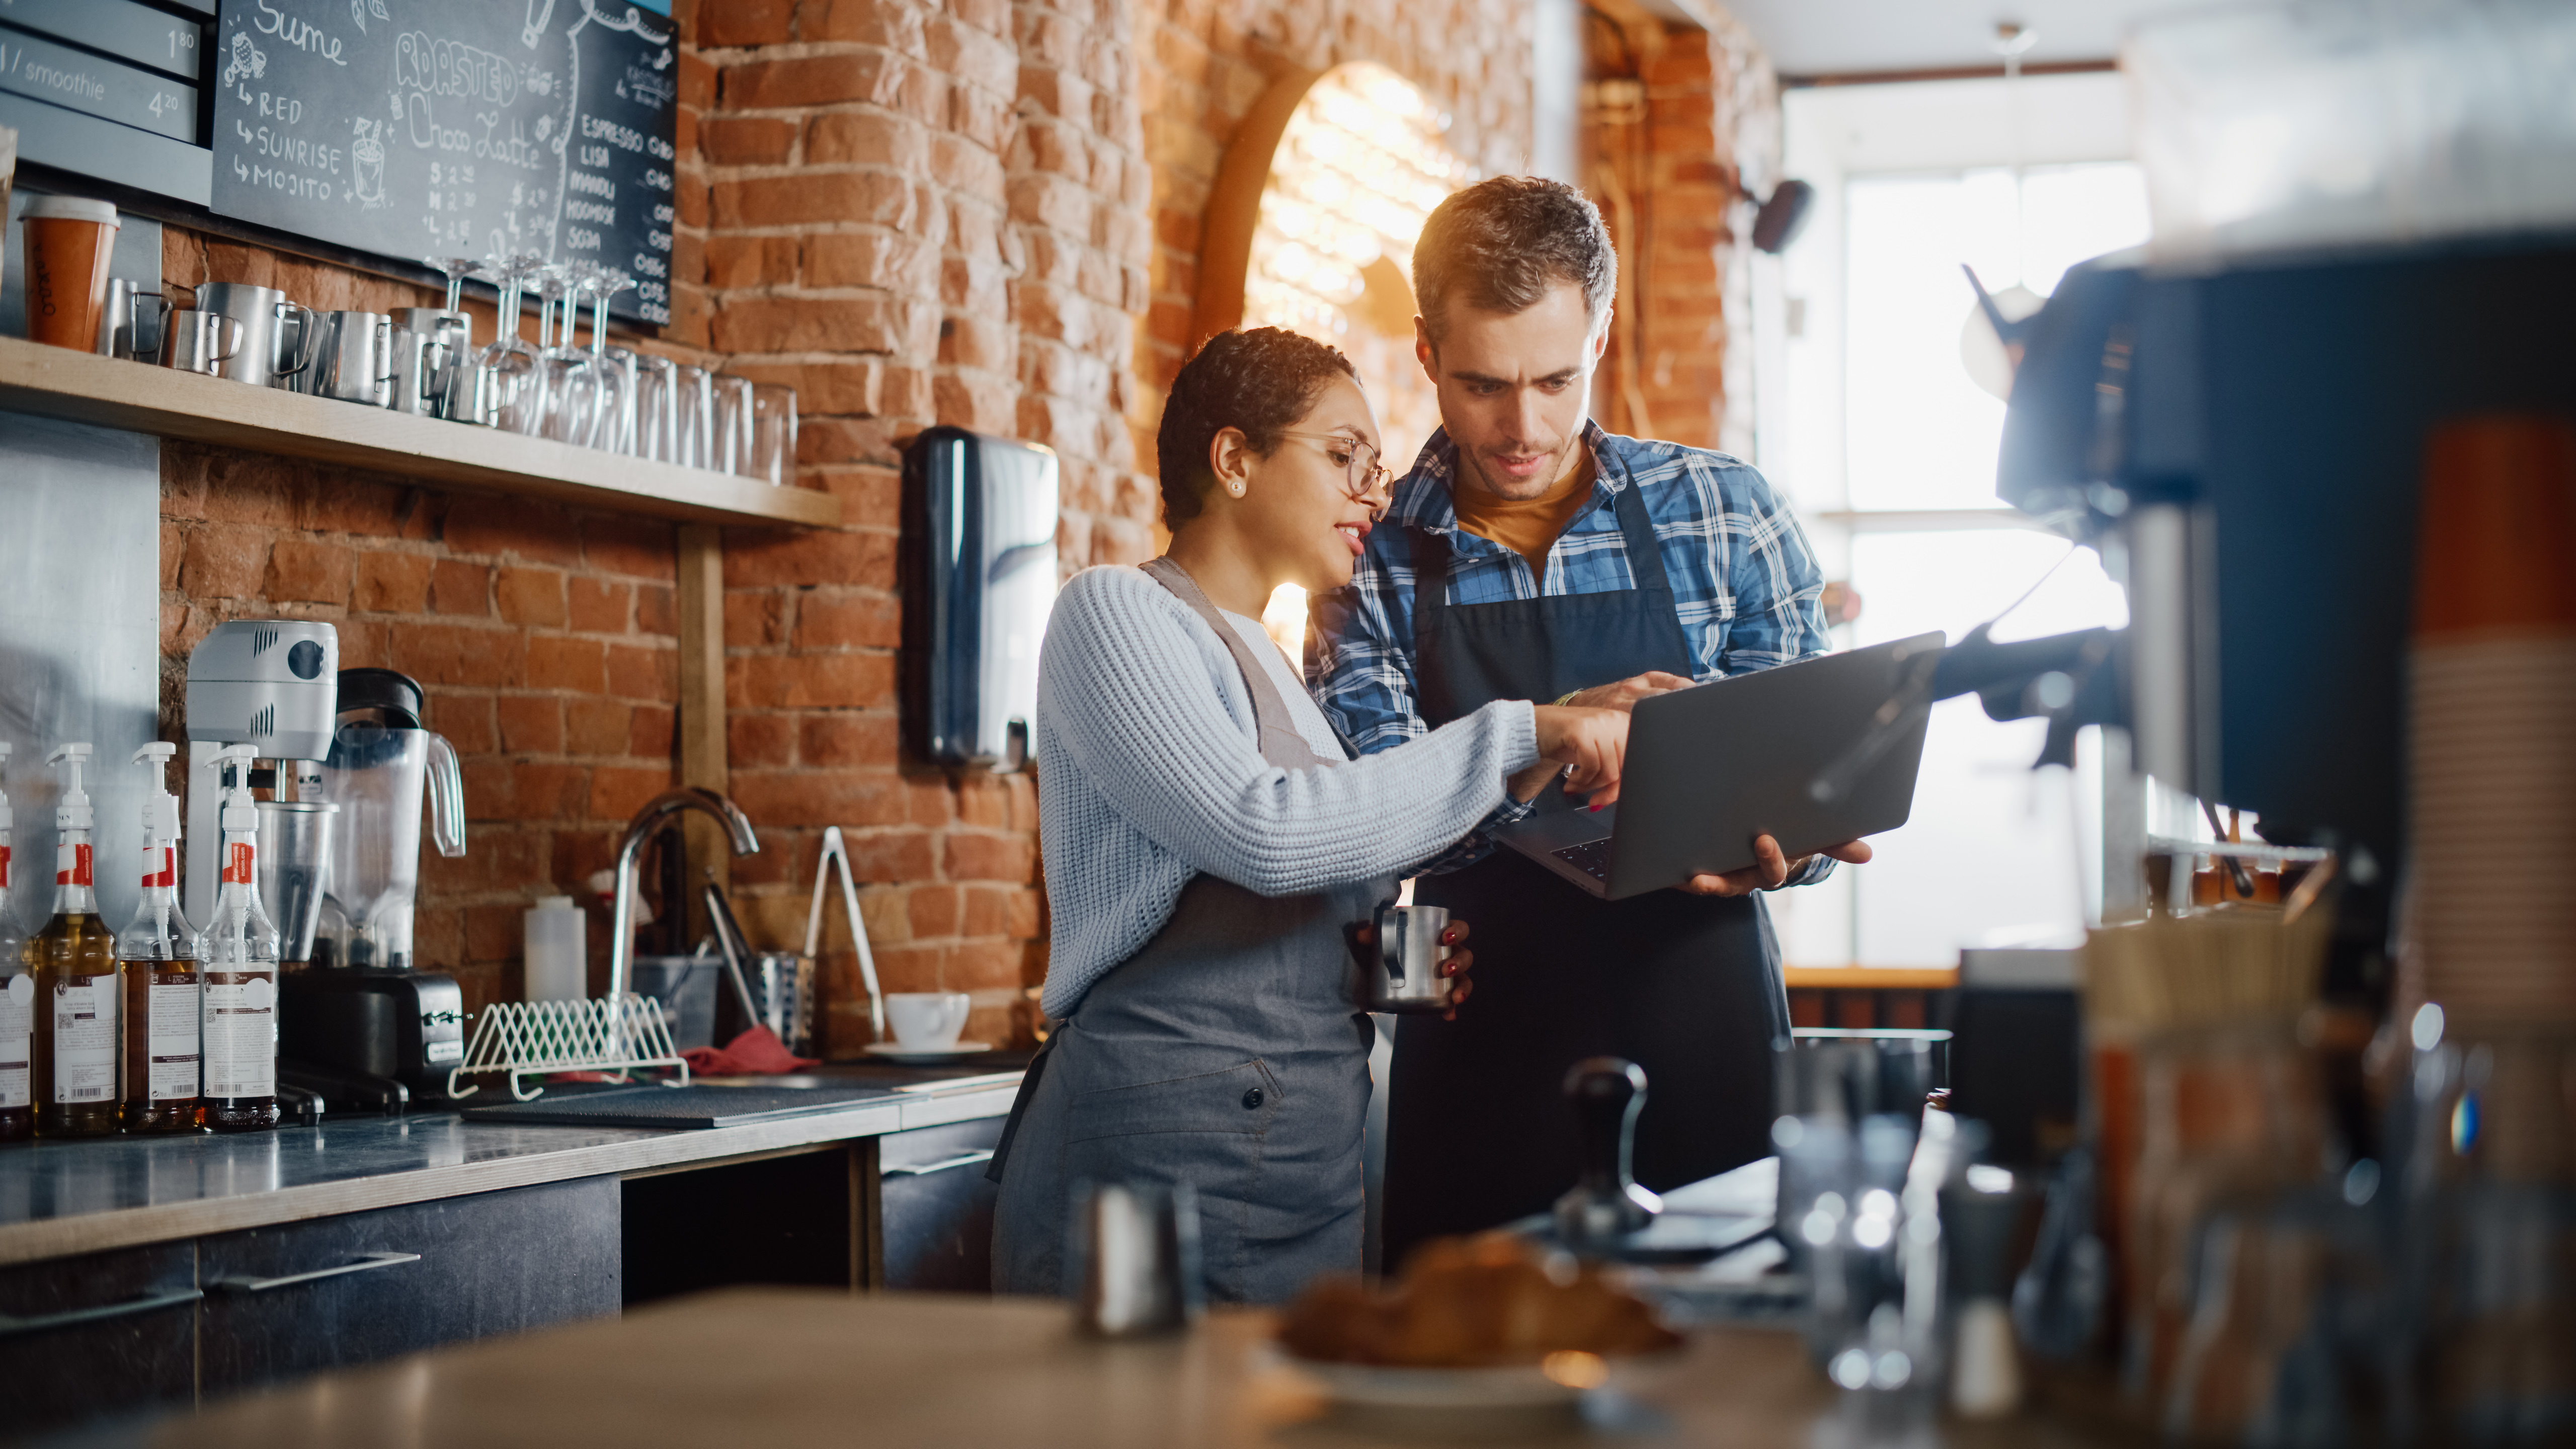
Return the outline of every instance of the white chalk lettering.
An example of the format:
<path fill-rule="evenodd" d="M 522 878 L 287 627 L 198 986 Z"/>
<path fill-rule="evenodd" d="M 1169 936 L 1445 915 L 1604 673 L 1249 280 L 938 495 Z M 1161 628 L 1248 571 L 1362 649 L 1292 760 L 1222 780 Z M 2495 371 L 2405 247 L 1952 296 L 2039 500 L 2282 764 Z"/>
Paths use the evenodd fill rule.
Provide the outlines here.
<path fill-rule="evenodd" d="M 260 14 L 253 18 L 253 24 L 261 32 L 276 37 L 283 43 L 303 50 L 344 67 L 341 42 L 303 19 L 288 16 L 265 0 L 256 0 Z"/>
<path fill-rule="evenodd" d="M 580 133 L 583 139 L 605 141 L 631 153 L 645 148 L 646 139 L 642 134 L 621 124 L 585 113 L 580 120 Z"/>

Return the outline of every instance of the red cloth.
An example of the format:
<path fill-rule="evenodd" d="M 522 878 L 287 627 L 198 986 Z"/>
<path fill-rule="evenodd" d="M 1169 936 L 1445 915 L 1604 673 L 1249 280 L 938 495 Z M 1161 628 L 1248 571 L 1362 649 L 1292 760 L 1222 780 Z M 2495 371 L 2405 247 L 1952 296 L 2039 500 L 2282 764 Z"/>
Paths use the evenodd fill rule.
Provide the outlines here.
<path fill-rule="evenodd" d="M 790 1073 L 819 1065 L 819 1060 L 794 1056 L 768 1027 L 755 1025 L 721 1048 L 708 1047 L 692 1048 L 682 1054 L 692 1073 L 702 1075 L 761 1075 Z"/>

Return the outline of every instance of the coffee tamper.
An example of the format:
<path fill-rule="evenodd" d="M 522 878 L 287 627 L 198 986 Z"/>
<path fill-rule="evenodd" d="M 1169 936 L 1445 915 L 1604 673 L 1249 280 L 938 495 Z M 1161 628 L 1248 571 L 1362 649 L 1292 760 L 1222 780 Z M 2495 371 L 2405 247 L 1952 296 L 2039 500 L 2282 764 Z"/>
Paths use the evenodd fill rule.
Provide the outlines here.
<path fill-rule="evenodd" d="M 1608 1246 L 1645 1228 L 1663 1207 L 1659 1196 L 1635 1182 L 1632 1174 L 1633 1130 L 1647 1096 L 1647 1073 L 1635 1063 L 1607 1056 L 1580 1060 L 1569 1071 L 1563 1088 L 1577 1115 L 1581 1133 L 1582 1169 L 1577 1185 L 1557 1200 L 1553 1213 L 1557 1236 L 1567 1247 Z"/>

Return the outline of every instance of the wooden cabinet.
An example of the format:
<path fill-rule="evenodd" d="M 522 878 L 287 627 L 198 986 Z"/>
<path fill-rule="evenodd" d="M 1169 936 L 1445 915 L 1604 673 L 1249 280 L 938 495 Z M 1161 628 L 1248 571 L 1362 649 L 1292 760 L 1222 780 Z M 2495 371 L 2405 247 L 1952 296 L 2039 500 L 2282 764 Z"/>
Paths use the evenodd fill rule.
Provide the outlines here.
<path fill-rule="evenodd" d="M 203 1392 L 212 1396 L 321 1370 L 370 1362 L 422 1349 L 618 1312 L 620 1306 L 619 1199 L 614 1179 L 594 1178 L 421 1203 L 202 1239 L 198 1251 Z"/>
<path fill-rule="evenodd" d="M 998 1187 L 985 1174 L 1003 1127 L 1003 1118 L 986 1118 L 888 1135 L 878 1141 L 880 1273 L 872 1278 L 873 1286 L 903 1290 L 989 1293 L 992 1287 L 991 1238 Z"/>
<path fill-rule="evenodd" d="M 0 1437 L 12 1438 L 104 1414 L 187 1406 L 196 1391 L 196 1245 L 183 1242 L 99 1253 L 0 1270 Z"/>

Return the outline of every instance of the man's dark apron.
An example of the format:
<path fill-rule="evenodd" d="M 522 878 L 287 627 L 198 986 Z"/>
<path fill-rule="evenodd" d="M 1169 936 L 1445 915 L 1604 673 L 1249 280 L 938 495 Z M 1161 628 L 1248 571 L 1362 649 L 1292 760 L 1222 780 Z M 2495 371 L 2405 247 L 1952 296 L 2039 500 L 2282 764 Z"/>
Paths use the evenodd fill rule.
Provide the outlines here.
<path fill-rule="evenodd" d="M 1610 1053 L 1642 1064 L 1651 1083 L 1634 1144 L 1636 1177 L 1659 1190 L 1698 1180 L 1768 1154 L 1771 1042 L 1789 1031 L 1776 944 L 1759 897 L 1715 899 L 1666 890 L 1614 903 L 1589 896 L 1515 852 L 1500 849 L 1466 870 L 1416 880 L 1416 903 L 1444 906 L 1473 927 L 1473 997 L 1453 1021 L 1411 1015 L 1400 1023 L 1391 1077 L 1383 1259 L 1392 1272 L 1410 1248 L 1435 1235 L 1482 1230 L 1547 1208 L 1578 1176 L 1576 1123 L 1560 1091 L 1568 1066 L 1587 1056 Z M 1613 497 L 1635 589 L 1467 605 L 1447 602 L 1449 550 L 1444 536 L 1413 530 L 1417 676 L 1423 719 L 1434 728 L 1500 698 L 1549 702 L 1569 692 L 1659 669 L 1689 678 L 1697 671 L 1640 492 L 1632 477 Z M 1551 783 L 1537 802 L 1540 811 L 1583 807 Z"/>
<path fill-rule="evenodd" d="M 1363 1238 L 1362 1129 L 1370 1091 L 1367 1057 L 1375 1032 L 1357 1002 L 1345 930 L 1396 894 L 1392 877 L 1355 882 L 1308 894 L 1270 899 L 1203 872 L 1187 883 L 1170 920 L 1141 950 L 1100 977 L 1030 1066 L 988 1175 L 1002 1182 L 993 1237 L 996 1292 L 1059 1294 L 1075 1182 L 1191 1183 L 1198 1196 L 1208 1297 L 1215 1302 L 1283 1303 L 1319 1272 L 1360 1270 Z M 1144 569 L 1206 620 L 1236 659 L 1250 694 L 1263 759 L 1288 770 L 1344 762 L 1318 757 L 1297 729 L 1269 675 L 1241 637 L 1179 567 L 1159 558 Z"/>

